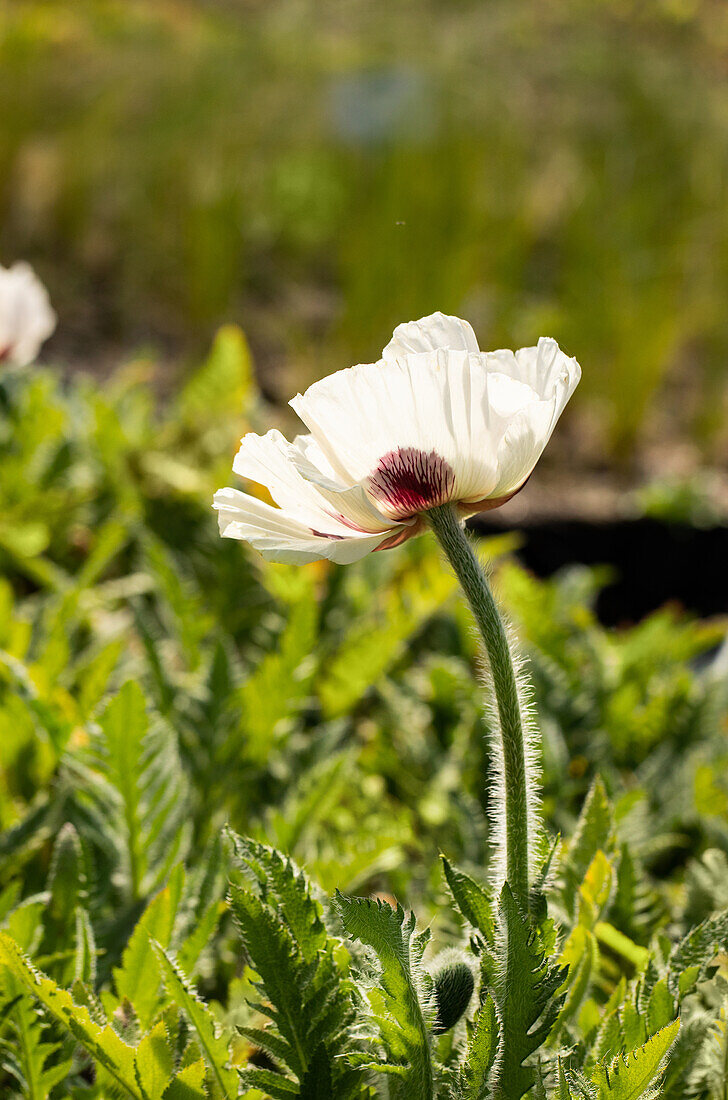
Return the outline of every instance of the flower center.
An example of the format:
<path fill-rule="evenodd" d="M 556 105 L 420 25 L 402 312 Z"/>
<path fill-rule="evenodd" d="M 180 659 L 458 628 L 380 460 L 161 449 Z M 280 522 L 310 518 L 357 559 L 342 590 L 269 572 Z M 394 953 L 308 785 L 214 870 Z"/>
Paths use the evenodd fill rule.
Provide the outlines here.
<path fill-rule="evenodd" d="M 427 452 L 410 446 L 391 451 L 383 456 L 368 479 L 368 492 L 396 518 L 405 518 L 450 500 L 454 489 L 455 477 L 451 466 L 434 450 Z"/>

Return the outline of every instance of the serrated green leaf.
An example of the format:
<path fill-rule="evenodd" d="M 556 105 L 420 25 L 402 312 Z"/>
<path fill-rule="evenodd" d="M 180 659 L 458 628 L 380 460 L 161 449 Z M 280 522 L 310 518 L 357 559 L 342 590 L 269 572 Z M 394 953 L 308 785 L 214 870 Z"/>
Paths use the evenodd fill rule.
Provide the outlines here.
<path fill-rule="evenodd" d="M 160 1020 L 149 1033 L 142 1038 L 136 1050 L 135 1065 L 137 1080 L 147 1100 L 155 1100 L 162 1095 L 172 1079 L 174 1068 L 174 1056 L 168 1042 L 165 1024 Z"/>
<path fill-rule="evenodd" d="M 707 1012 L 694 1017 L 683 1027 L 672 1049 L 664 1081 L 666 1093 L 677 1100 L 682 1100 L 683 1096 L 708 1097 L 712 1100 L 724 1100 L 728 1092 L 728 1031 L 725 1004 L 721 1009 L 717 1020 L 712 1022 Z M 682 1041 L 687 1038 L 684 1048 Z"/>
<path fill-rule="evenodd" d="M 163 1095 L 163 1100 L 206 1100 L 205 1083 L 206 1070 L 204 1062 L 201 1058 L 183 1067 L 175 1076 L 167 1087 Z"/>
<path fill-rule="evenodd" d="M 75 951 L 73 979 L 77 982 L 93 984 L 96 977 L 96 942 L 89 916 L 85 909 L 78 907 L 75 914 Z"/>
<path fill-rule="evenodd" d="M 47 916 L 54 924 L 60 933 L 67 934 L 75 922 L 76 907 L 84 901 L 86 889 L 86 879 L 81 846 L 77 831 L 72 824 L 67 822 L 62 828 L 54 846 L 48 882 L 50 897 Z"/>
<path fill-rule="evenodd" d="M 465 1061 L 460 1073 L 461 1087 L 464 1100 L 485 1100 L 489 1095 L 488 1081 L 498 1050 L 498 1022 L 494 1003 L 490 994 L 477 1010 L 473 1023 L 468 1025 L 468 1040 Z"/>
<path fill-rule="evenodd" d="M 354 1019 L 353 984 L 346 974 L 346 954 L 340 941 L 329 935 L 322 919 L 322 909 L 306 876 L 288 859 L 270 847 L 231 835 L 237 857 L 246 875 L 244 882 L 231 884 L 230 906 L 254 970 L 260 978 L 259 988 L 269 1004 L 254 1005 L 273 1022 L 256 1040 L 302 1082 L 307 1074 L 311 1057 L 320 1048 L 326 1051 L 328 1070 L 336 1096 L 344 1099 L 360 1095 L 361 1072 L 346 1058 L 353 1047 L 347 1033 Z"/>
<path fill-rule="evenodd" d="M 276 1100 L 287 1100 L 290 1096 L 299 1096 L 299 1087 L 297 1082 L 262 1067 L 252 1067 L 248 1066 L 239 1071 L 241 1082 L 245 1088 L 256 1088 Z"/>
<path fill-rule="evenodd" d="M 629 1000 L 622 1006 L 620 1017 L 625 1051 L 629 1052 L 638 1048 L 645 1043 L 648 1037 L 645 1016 L 633 1002 Z"/>
<path fill-rule="evenodd" d="M 578 889 L 577 900 L 577 922 L 588 929 L 593 930 L 607 908 L 614 886 L 614 874 L 611 864 L 603 851 L 599 849 L 595 854 Z"/>
<path fill-rule="evenodd" d="M 0 931 L 0 961 L 11 973 L 41 1004 L 46 1010 L 94 1059 L 124 1093 L 133 1100 L 145 1100 L 136 1081 L 133 1048 L 124 1043 L 109 1025 L 101 1026 L 93 1021 L 86 1006 L 75 1005 L 71 995 L 32 967 L 12 939 Z"/>
<path fill-rule="evenodd" d="M 574 1018 L 587 995 L 592 981 L 597 971 L 599 960 L 599 953 L 596 939 L 588 927 L 578 924 L 568 937 L 558 961 L 568 974 L 565 990 L 565 999 L 558 1016 L 556 1024 L 550 1038 L 550 1045 L 557 1045 L 561 1032 L 562 1026 Z"/>
<path fill-rule="evenodd" d="M 312 588 L 291 609 L 289 619 L 282 633 L 275 650 L 267 654 L 243 685 L 238 694 L 238 704 L 242 713 L 241 727 L 245 741 L 246 756 L 257 763 L 266 759 L 279 734 L 281 723 L 293 716 L 308 694 L 315 666 L 312 656 L 315 645 L 318 607 Z"/>
<path fill-rule="evenodd" d="M 672 949 L 668 962 L 668 984 L 672 993 L 679 992 L 683 997 L 696 983 L 704 978 L 706 971 L 718 952 L 728 950 L 728 909 L 714 916 L 709 918 L 693 929 Z"/>
<path fill-rule="evenodd" d="M 281 1062 L 285 1065 L 291 1065 L 291 1051 L 290 1044 L 286 1041 L 271 1028 L 264 1029 L 238 1026 L 237 1031 L 242 1037 L 246 1038 L 255 1046 L 267 1052 L 277 1061 Z"/>
<path fill-rule="evenodd" d="M 434 1081 L 428 1025 L 431 1010 L 419 973 L 423 944 L 414 938 L 415 926 L 414 913 L 406 919 L 402 907 L 393 908 L 385 902 L 367 898 L 351 898 L 337 892 L 336 904 L 348 934 L 373 949 L 381 967 L 381 978 L 378 987 L 387 1015 L 375 1017 L 386 1048 L 395 1065 L 398 1081 L 391 1086 L 398 1096 L 416 1096 L 426 1100 L 434 1096 Z M 387 1062 L 380 1069 L 388 1073 L 392 1067 Z"/>
<path fill-rule="evenodd" d="M 118 865 L 113 876 L 129 904 L 136 904 L 158 889 L 180 858 L 188 838 L 190 825 L 185 810 L 187 802 L 187 780 L 181 766 L 176 738 L 171 728 L 156 718 L 151 723 L 141 689 L 130 680 L 109 703 L 100 717 L 98 728 L 92 727 L 89 747 L 84 753 L 68 758 L 67 766 L 74 779 L 74 797 L 85 816 L 90 818 L 104 846 Z"/>
<path fill-rule="evenodd" d="M 180 943 L 177 953 L 178 962 L 183 972 L 193 975 L 195 973 L 200 955 L 212 940 L 222 915 L 225 911 L 225 906 L 222 900 L 215 900 L 203 911 L 190 934 Z"/>
<path fill-rule="evenodd" d="M 230 1064 L 230 1056 L 228 1040 L 224 1033 L 220 1033 L 215 1020 L 207 1007 L 199 998 L 177 966 L 160 944 L 152 941 L 153 947 L 160 964 L 165 982 L 173 999 L 180 1007 L 197 1034 L 210 1076 L 221 1096 L 228 1100 L 237 1096 L 237 1074 Z"/>
<path fill-rule="evenodd" d="M 575 1095 L 570 1090 L 564 1070 L 561 1061 L 559 1060 L 558 1068 L 557 1089 L 557 1093 L 554 1100 L 575 1100 Z"/>
<path fill-rule="evenodd" d="M 493 944 L 495 923 L 490 895 L 466 873 L 451 865 L 445 857 L 441 856 L 446 881 L 458 908 L 471 925 L 482 933 L 488 943 Z"/>
<path fill-rule="evenodd" d="M 334 1087 L 331 1074 L 330 1060 L 325 1047 L 321 1043 L 314 1052 L 300 1086 L 299 1094 L 302 1100 L 339 1100 Z"/>
<path fill-rule="evenodd" d="M 136 779 L 148 726 L 145 700 L 139 684 L 129 680 L 107 706 L 100 719 L 108 755 L 107 762 L 111 781 L 121 794 L 132 895 L 135 899 L 141 896 L 141 886 L 146 866 L 140 800 Z"/>
<path fill-rule="evenodd" d="M 142 1027 L 148 1028 L 160 1003 L 161 973 L 151 941 L 157 941 L 165 950 L 170 946 L 173 928 L 181 897 L 184 879 L 184 868 L 179 864 L 173 872 L 168 883 L 148 904 L 134 929 L 123 953 L 120 967 L 113 972 L 117 995 L 120 1001 L 126 998 L 133 1004 Z"/>
<path fill-rule="evenodd" d="M 5 966 L 0 966 L 0 1056 L 4 1071 L 16 1080 L 24 1100 L 47 1100 L 53 1087 L 67 1076 L 71 1067 L 71 1059 L 59 1060 L 54 1065 L 48 1066 L 48 1061 L 57 1059 L 60 1052 L 60 1044 L 49 1041 L 50 1029 L 46 1026 L 35 1000 Z"/>
<path fill-rule="evenodd" d="M 490 969 L 491 991 L 499 1019 L 499 1041 L 498 1054 L 493 1070 L 491 1088 L 499 1100 L 519 1100 L 534 1084 L 534 1072 L 524 1062 L 546 1040 L 554 1025 L 564 997 L 558 992 L 566 976 L 566 971 L 545 959 L 536 935 L 520 912 L 506 881 L 501 892 L 494 950 Z"/>
<path fill-rule="evenodd" d="M 594 782 L 587 797 L 573 837 L 560 860 L 560 875 L 562 882 L 562 896 L 568 911 L 573 914 L 579 887 L 583 882 L 589 866 L 599 850 L 609 851 L 610 843 L 614 830 L 613 813 L 602 781 L 598 777 Z"/>
<path fill-rule="evenodd" d="M 675 1019 L 676 1011 L 675 1001 L 669 991 L 666 979 L 659 979 L 653 988 L 650 994 L 647 1010 L 647 1025 L 650 1035 L 666 1027 Z"/>
<path fill-rule="evenodd" d="M 680 1020 L 675 1021 L 649 1038 L 644 1045 L 624 1056 L 616 1059 L 608 1066 L 600 1065 L 594 1072 L 591 1079 L 593 1084 L 597 1087 L 599 1100 L 637 1100 L 655 1095 L 654 1087 L 670 1049 L 678 1034 L 680 1027 Z"/>
<path fill-rule="evenodd" d="M 305 960 L 310 962 L 325 945 L 328 937 L 321 916 L 321 907 L 314 897 L 304 874 L 293 862 L 275 849 L 249 838 L 242 838 L 231 832 L 236 857 L 255 878 L 262 897 L 276 907 L 284 918 Z"/>
<path fill-rule="evenodd" d="M 310 988 L 312 973 L 301 957 L 289 928 L 279 920 L 273 910 L 253 894 L 233 885 L 231 889 L 231 906 L 244 943 L 249 951 L 256 970 L 261 978 L 265 993 L 274 1009 L 269 1013 L 277 1029 L 289 1047 L 290 1055 L 286 1063 L 300 1080 L 305 1073 L 310 1055 L 309 1037 L 312 1023 L 311 1013 L 305 1009 L 316 989 Z"/>
<path fill-rule="evenodd" d="M 176 407 L 180 416 L 194 426 L 198 425 L 201 419 L 207 422 L 219 415 L 228 416 L 232 409 L 236 417 L 247 414 L 256 391 L 250 351 L 244 334 L 238 326 L 229 323 L 218 330 L 208 357 L 199 369 L 186 381 L 177 398 Z"/>

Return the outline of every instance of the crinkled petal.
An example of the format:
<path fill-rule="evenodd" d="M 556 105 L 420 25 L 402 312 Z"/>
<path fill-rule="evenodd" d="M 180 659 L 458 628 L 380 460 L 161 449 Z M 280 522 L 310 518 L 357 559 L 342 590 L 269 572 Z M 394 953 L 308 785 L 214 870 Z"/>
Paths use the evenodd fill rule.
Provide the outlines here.
<path fill-rule="evenodd" d="M 502 504 L 523 486 L 540 456 L 563 409 L 580 378 L 579 364 L 564 355 L 553 340 L 541 339 L 536 347 L 482 354 L 468 323 L 438 313 L 397 328 L 379 363 L 358 365 L 320 380 L 290 402 L 311 433 L 288 443 L 278 432 L 244 438 L 234 466 L 238 474 L 267 486 L 278 509 L 229 488 L 215 497 L 223 535 L 246 539 L 274 561 L 303 561 L 324 557 L 347 563 L 375 549 L 396 545 L 422 528 L 422 514 L 437 504 L 454 501 L 462 514 Z"/>
<path fill-rule="evenodd" d="M 529 405 L 539 400 L 539 394 L 527 384 L 498 371 L 490 370 L 488 374 L 488 403 L 492 422 L 506 424 L 518 413 Z"/>
<path fill-rule="evenodd" d="M 441 349 L 478 353 L 479 347 L 473 330 L 469 323 L 456 317 L 445 315 L 439 311 L 418 320 L 401 324 L 395 328 L 392 339 L 384 349 L 382 355 L 383 360 L 391 361 L 411 353 L 429 352 Z"/>
<path fill-rule="evenodd" d="M 581 378 L 581 369 L 576 359 L 567 357 L 552 338 L 541 337 L 536 346 L 523 348 L 515 352 L 503 350 L 487 353 L 488 370 L 495 371 L 529 387 L 540 399 L 549 399 L 556 394 L 554 426 Z"/>
<path fill-rule="evenodd" d="M 498 447 L 498 481 L 491 495 L 496 498 L 511 495 L 521 488 L 532 472 L 550 437 L 555 422 L 553 414 L 558 400 L 555 394 L 550 400 L 532 402 L 513 417 L 505 431 Z"/>
<path fill-rule="evenodd" d="M 410 355 L 394 360 L 356 366 L 324 378 L 290 403 L 308 427 L 331 468 L 343 483 L 367 485 L 384 457 L 403 450 L 437 455 L 454 473 L 452 500 L 459 496 L 476 499 L 489 494 L 497 478 L 496 452 L 503 429 L 500 423 L 493 433 L 488 398 L 488 374 L 481 354 L 445 350 Z"/>
<path fill-rule="evenodd" d="M 311 436 L 298 436 L 289 447 L 289 457 L 292 464 L 304 480 L 314 485 L 320 497 L 327 502 L 331 511 L 343 522 L 351 522 L 363 530 L 373 532 L 390 529 L 391 519 L 384 516 L 375 505 L 362 485 L 346 485 L 336 480 L 335 475 L 325 457 Z"/>
<path fill-rule="evenodd" d="M 243 438 L 232 469 L 240 476 L 266 487 L 277 505 L 309 527 L 329 530 L 336 535 L 346 535 L 351 530 L 360 528 L 369 533 L 388 530 L 392 524 L 371 506 L 362 488 L 356 486 L 335 496 L 302 475 L 293 460 L 297 452 L 279 431 L 274 429 L 262 436 L 250 432 Z M 362 508 L 362 499 L 367 506 Z"/>
<path fill-rule="evenodd" d="M 322 484 L 327 484 L 341 486 L 341 482 L 337 478 L 336 472 L 312 434 L 301 434 L 296 436 L 290 446 L 291 455 L 295 455 L 300 462 L 308 468 L 316 471 L 317 477 L 312 480 L 320 479 Z"/>
<path fill-rule="evenodd" d="M 380 544 L 396 535 L 401 528 L 393 525 L 386 531 L 373 534 L 350 532 L 344 535 L 311 528 L 284 510 L 267 504 L 254 497 L 231 488 L 224 488 L 215 493 L 213 506 L 218 512 L 219 529 L 222 536 L 247 541 L 269 561 L 296 564 L 324 559 L 343 564 L 353 563 L 375 550 Z"/>

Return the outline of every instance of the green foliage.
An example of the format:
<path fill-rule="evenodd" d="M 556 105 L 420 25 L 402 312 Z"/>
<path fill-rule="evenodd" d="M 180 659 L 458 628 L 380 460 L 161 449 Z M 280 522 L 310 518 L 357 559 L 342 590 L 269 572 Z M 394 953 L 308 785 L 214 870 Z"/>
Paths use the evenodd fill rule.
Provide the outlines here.
<path fill-rule="evenodd" d="M 14 941 L 4 934 L 0 934 L 0 960 L 15 980 L 23 985 L 26 991 L 34 995 L 49 1014 L 55 1021 L 68 1029 L 76 1041 L 82 1045 L 94 1059 L 96 1063 L 121 1090 L 124 1094 L 137 1100 L 145 1100 L 136 1080 L 133 1048 L 121 1039 L 111 1025 L 97 1023 L 85 1006 L 76 1004 L 68 992 L 56 986 L 54 982 L 40 974 L 31 966 L 17 947 Z"/>
<path fill-rule="evenodd" d="M 317 609 L 313 593 L 309 589 L 292 607 L 289 619 L 277 641 L 276 649 L 267 654 L 241 687 L 238 700 L 241 714 L 241 725 L 246 741 L 246 752 L 252 762 L 261 763 L 265 761 L 282 722 L 293 717 L 307 695 L 315 667 L 312 652 L 315 646 Z"/>
<path fill-rule="evenodd" d="M 495 937 L 495 923 L 490 896 L 487 891 L 464 872 L 452 866 L 444 856 L 442 862 L 446 880 L 455 902 L 463 915 L 475 929 L 481 933 L 488 944 L 493 945 Z"/>
<path fill-rule="evenodd" d="M 422 969 L 422 956 L 429 939 L 428 931 L 415 935 L 415 915 L 406 916 L 400 905 L 394 908 L 384 901 L 348 897 L 337 893 L 337 904 L 345 929 L 351 937 L 373 949 L 381 970 L 369 1000 L 372 1005 L 372 1023 L 378 1031 L 381 1043 L 388 1055 L 386 1059 L 372 1063 L 378 1071 L 391 1075 L 393 1096 L 417 1095 L 426 1100 L 434 1096 L 433 1070 L 429 1034 L 435 1013 L 431 982 Z"/>
<path fill-rule="evenodd" d="M 609 847 L 613 828 L 612 813 L 603 784 L 598 778 L 592 787 L 586 800 L 573 837 L 566 849 L 560 868 L 564 880 L 562 895 L 565 906 L 573 912 L 578 890 L 587 871 L 598 852 Z"/>
<path fill-rule="evenodd" d="M 155 951 L 172 998 L 182 1009 L 197 1037 L 207 1067 L 209 1094 L 213 1100 L 227 1100 L 237 1094 L 237 1073 L 229 1064 L 229 1043 L 224 1034 L 218 1034 L 218 1029 L 209 1009 L 199 998 L 177 966 L 160 945 L 154 944 Z"/>
<path fill-rule="evenodd" d="M 545 841 L 527 918 L 507 894 L 493 898 L 486 731 L 470 626 L 427 536 L 346 569 L 271 567 L 217 537 L 208 498 L 257 404 L 242 335 L 227 329 L 186 395 L 158 416 L 135 368 L 102 390 L 89 382 L 62 383 L 40 370 L 0 382 L 0 491 L 0 765 L 0 1094 L 25 1100 L 190 1100 L 234 1096 L 492 1100 L 515 1095 L 557 1100 L 663 1090 L 666 1100 L 712 1100 L 724 1091 L 728 804 L 724 737 L 728 700 L 721 663 L 708 658 L 724 628 L 661 613 L 632 629 L 607 633 L 592 614 L 599 574 L 580 570 L 540 583 L 505 558 L 506 542 L 486 542 L 498 587 L 528 650 L 543 741 Z M 237 406 L 224 409 L 228 385 Z"/>
<path fill-rule="evenodd" d="M 136 1017 L 142 1027 L 148 1027 L 153 1020 L 160 1003 L 161 976 L 153 943 L 166 949 L 170 945 L 182 891 L 182 868 L 178 865 L 166 886 L 149 902 L 136 925 L 122 954 L 120 966 L 113 971 L 117 1006 L 107 997 L 107 1008 L 117 1007 L 125 1002 L 133 1005 Z"/>
<path fill-rule="evenodd" d="M 692 1044 L 689 1081 L 691 1088 L 691 1095 L 701 1096 L 706 1095 L 723 1100 L 728 1089 L 728 1033 L 726 1027 L 726 1012 L 723 1006 L 717 1019 L 706 1035 L 704 1027 L 700 1029 L 698 1043 Z"/>
<path fill-rule="evenodd" d="M 631 1052 L 623 1059 L 617 1058 L 609 1068 L 601 1065 L 592 1077 L 592 1082 L 596 1087 L 599 1100 L 639 1100 L 639 1098 L 658 1097 L 656 1083 L 665 1059 L 679 1031 L 680 1023 L 676 1021 L 652 1035 L 644 1045 Z"/>
<path fill-rule="evenodd" d="M 708 919 L 691 931 L 677 944 L 673 947 L 668 960 L 668 982 L 673 992 L 678 991 L 682 994 L 688 991 L 699 981 L 705 977 L 709 966 L 715 959 L 716 954 L 728 952 L 728 910 Z"/>
<path fill-rule="evenodd" d="M 321 906 L 305 876 L 293 863 L 274 850 L 250 840 L 233 837 L 236 855 L 247 873 L 241 882 L 231 884 L 230 905 L 251 966 L 259 977 L 255 981 L 266 1002 L 253 1005 L 273 1023 L 266 1029 L 243 1028 L 240 1033 L 266 1051 L 294 1075 L 299 1085 L 296 1094 L 304 1095 L 317 1076 L 328 1082 L 331 1094 L 343 1098 L 361 1096 L 361 1074 L 342 1058 L 347 1050 L 346 1034 L 354 1019 L 354 985 L 346 978 L 347 960 L 340 954 L 338 941 L 326 931 Z M 275 1086 L 282 1091 L 294 1089 L 296 1084 L 282 1074 Z M 261 1076 L 255 1070 L 243 1072 L 243 1082 L 253 1085 Z"/>
<path fill-rule="evenodd" d="M 488 995 L 483 1004 L 480 1005 L 468 1027 L 468 1038 L 463 1065 L 460 1072 L 461 1091 L 465 1100 L 486 1100 L 490 1093 L 489 1084 L 491 1072 L 497 1055 L 499 1030 L 497 1012 L 492 996 Z"/>
<path fill-rule="evenodd" d="M 21 982 L 5 968 L 0 989 L 6 1033 L 0 1042 L 4 1069 L 13 1080 L 21 1096 L 30 1100 L 47 1100 L 53 1088 L 67 1078 L 71 1067 L 71 1059 L 62 1059 L 61 1045 L 50 1038 L 48 1024 L 39 1013 L 34 1001 L 27 995 Z"/>
<path fill-rule="evenodd" d="M 173 1051 L 169 1045 L 165 1026 L 161 1021 L 133 1047 L 118 1034 L 116 1027 L 105 1021 L 99 1022 L 85 1004 L 75 1002 L 71 995 L 32 967 L 12 939 L 0 932 L 0 962 L 11 976 L 38 1000 L 48 1014 L 93 1058 L 102 1082 L 108 1082 L 109 1088 L 132 1100 L 154 1100 L 184 1095 L 184 1091 L 193 1075 L 185 1072 L 185 1066 L 176 1074 Z M 193 1014 L 188 1003 L 194 1000 L 191 993 L 180 985 L 180 1002 L 185 1012 L 189 1013 L 199 1034 L 208 1042 L 214 1053 L 219 1053 L 213 1042 L 212 1024 L 201 1022 L 201 1014 Z M 59 1081 L 59 1066 L 40 1076 L 34 1086 L 49 1088 Z M 209 1095 L 229 1100 L 238 1090 L 219 1093 L 212 1091 Z M 36 1091 L 27 1095 L 43 1096 L 48 1094 Z M 44 1056 L 55 1051 L 46 1047 Z M 37 1048 L 33 1057 L 43 1056 Z M 182 982 L 175 970 L 176 980 Z M 223 1071 L 216 1067 L 219 1077 Z"/>
<path fill-rule="evenodd" d="M 120 871 L 128 881 L 131 897 L 135 900 L 147 892 L 151 883 L 156 883 L 179 856 L 180 847 L 183 842 L 183 807 L 185 799 L 182 776 L 171 744 L 162 732 L 156 745 L 151 740 L 144 697 L 138 685 L 128 682 L 100 717 L 101 737 L 98 742 L 98 761 L 94 761 L 98 773 L 102 774 L 119 797 L 119 829 L 122 839 L 121 849 L 124 861 Z M 99 804 L 108 790 L 105 785 L 103 793 L 99 790 Z"/>
<path fill-rule="evenodd" d="M 500 894 L 496 937 L 493 951 L 484 957 L 484 971 L 491 989 L 498 1019 L 499 1040 L 491 1087 L 494 1096 L 502 1100 L 518 1100 L 534 1085 L 535 1077 L 532 1069 L 523 1064 L 547 1039 L 556 1020 L 561 1002 L 558 992 L 567 971 L 549 962 L 540 936 L 519 910 L 506 882 Z"/>

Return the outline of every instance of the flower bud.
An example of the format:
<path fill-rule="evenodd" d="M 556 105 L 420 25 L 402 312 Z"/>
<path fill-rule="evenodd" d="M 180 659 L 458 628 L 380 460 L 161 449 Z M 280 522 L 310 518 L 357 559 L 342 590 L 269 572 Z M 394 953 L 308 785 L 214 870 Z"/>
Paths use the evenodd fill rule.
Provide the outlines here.
<path fill-rule="evenodd" d="M 436 1009 L 436 1015 L 432 1028 L 433 1034 L 441 1034 L 452 1028 L 466 1011 L 474 990 L 474 978 L 472 970 L 461 951 L 453 949 L 442 952 L 435 960 L 431 973 Z"/>

